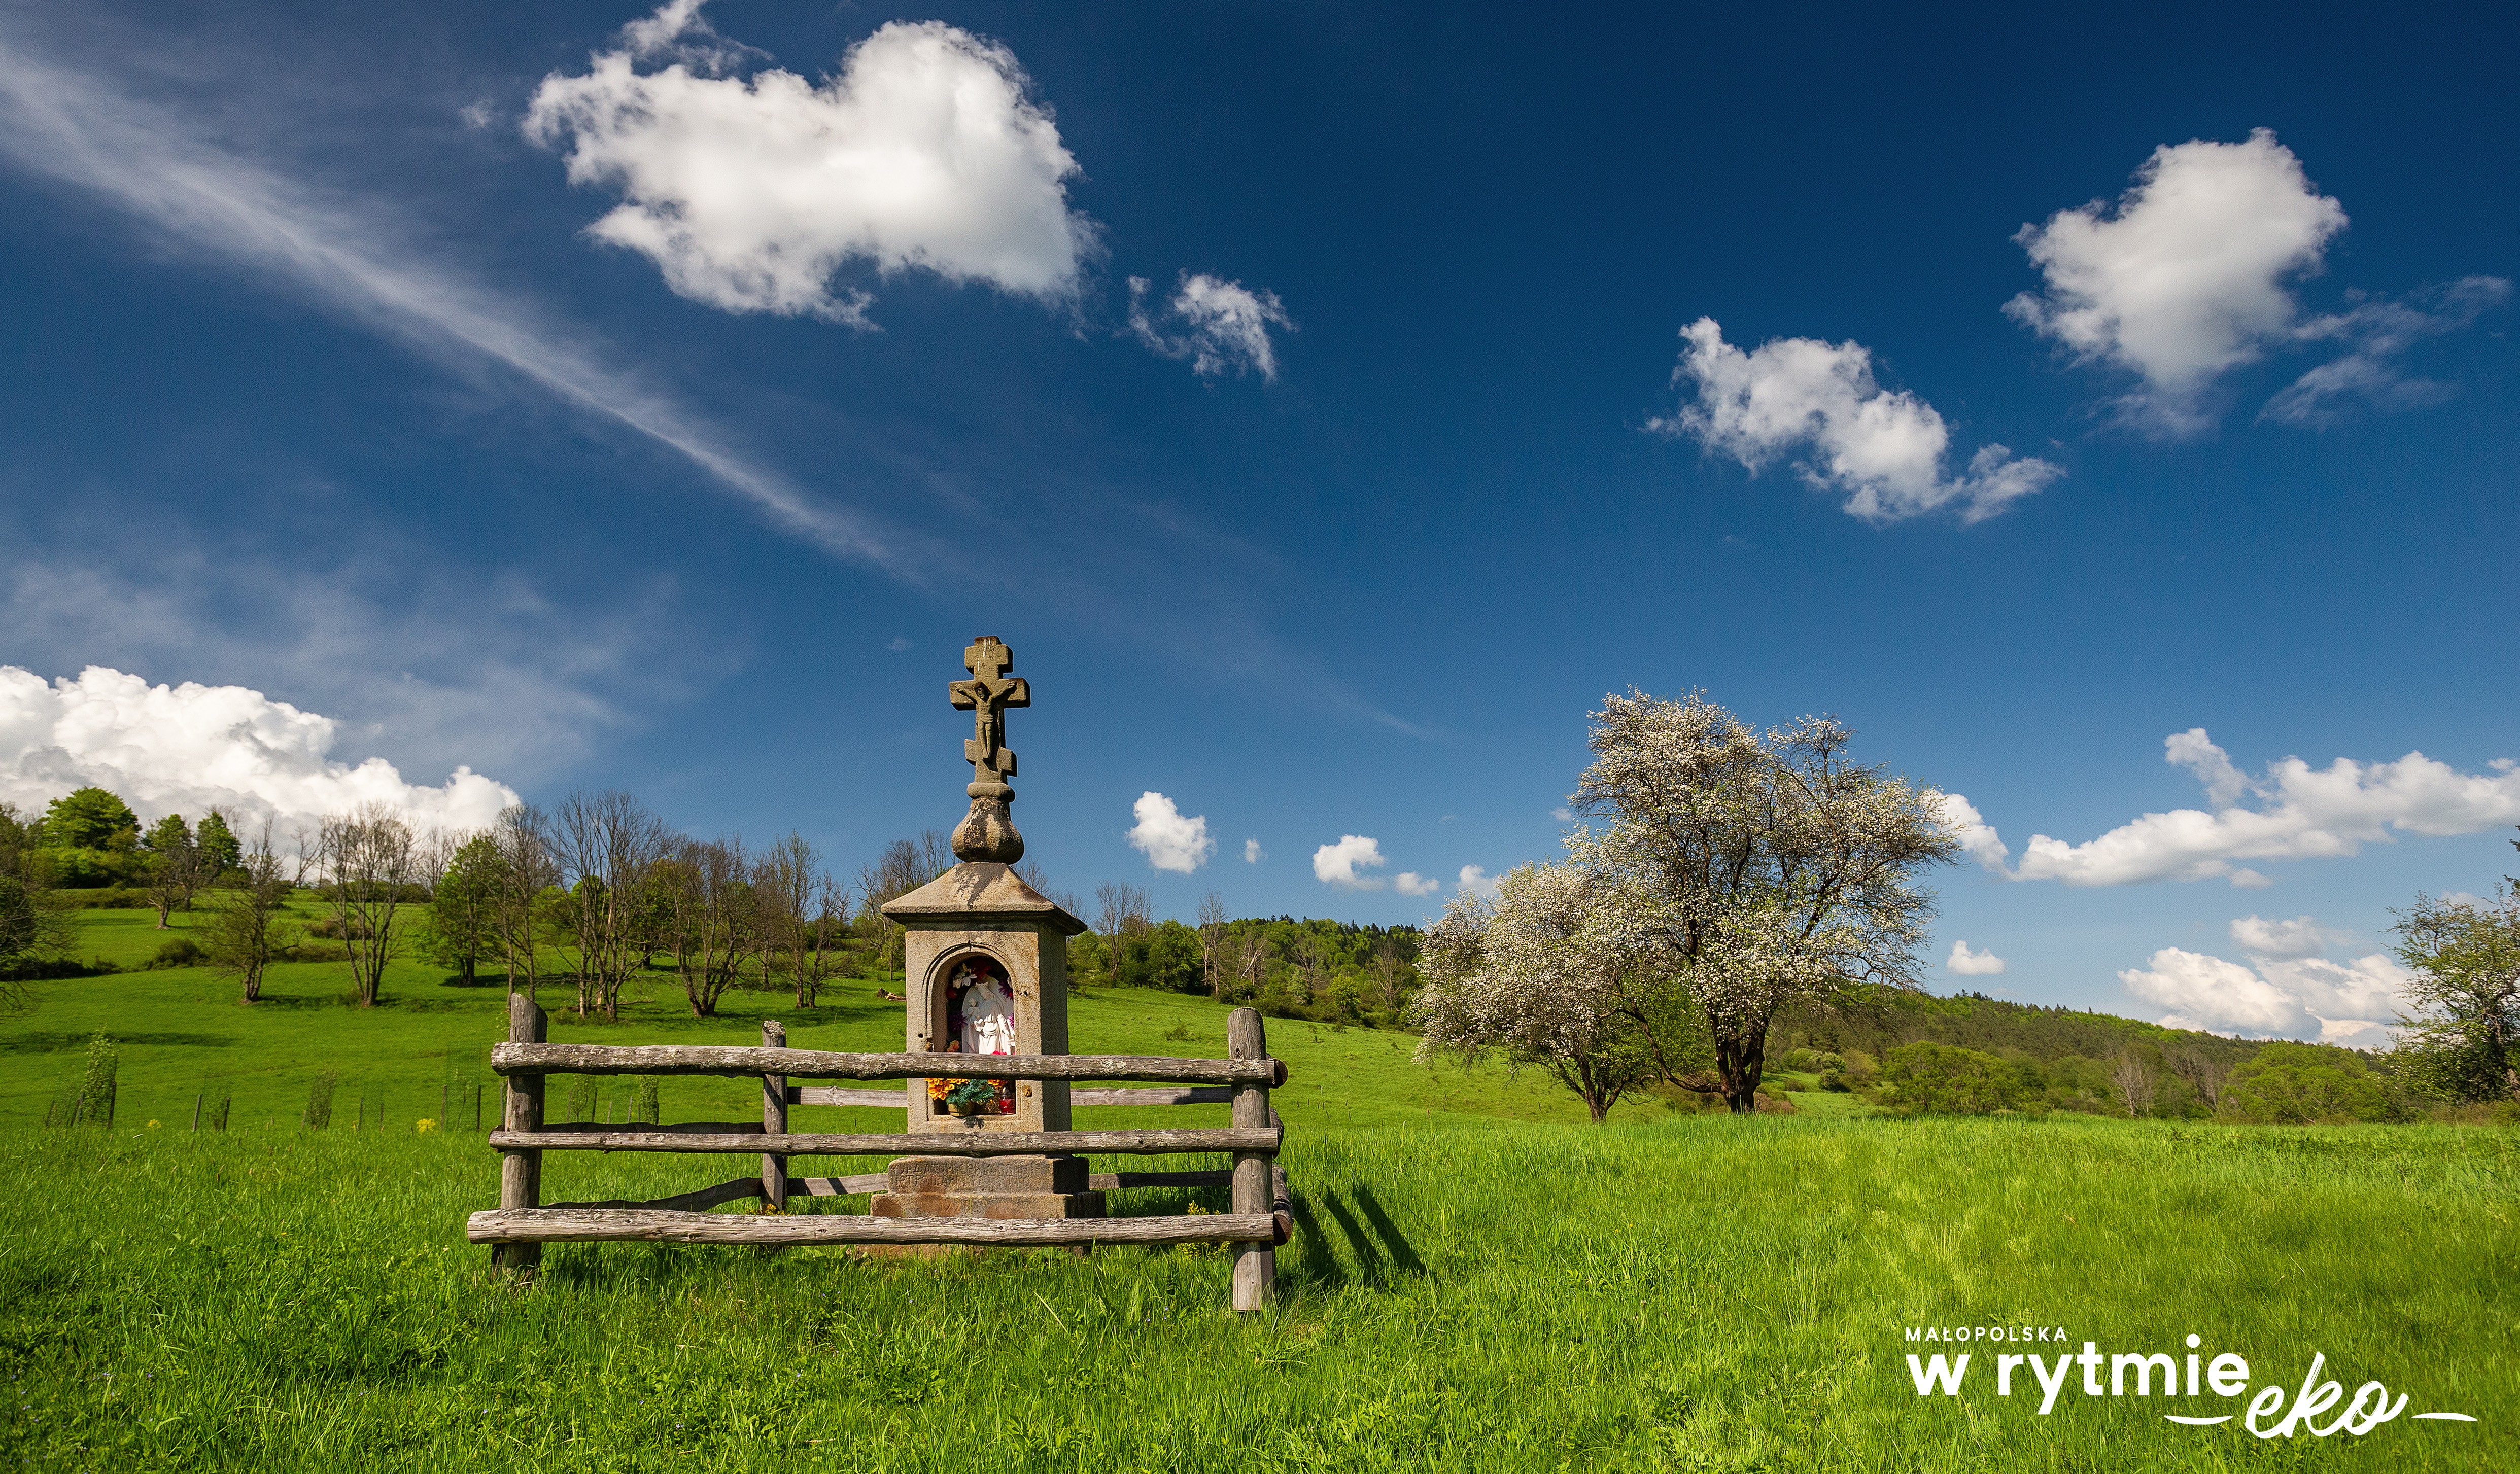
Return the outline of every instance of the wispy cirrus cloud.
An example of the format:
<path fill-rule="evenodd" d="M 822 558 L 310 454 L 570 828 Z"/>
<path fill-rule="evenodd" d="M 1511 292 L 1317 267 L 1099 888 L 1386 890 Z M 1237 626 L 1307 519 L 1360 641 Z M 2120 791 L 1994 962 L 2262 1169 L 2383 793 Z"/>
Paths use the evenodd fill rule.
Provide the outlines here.
<path fill-rule="evenodd" d="M 460 267 L 389 200 L 318 188 L 272 155 L 214 141 L 221 131 L 207 118 L 231 103 L 215 98 L 191 112 L 155 100 L 156 92 L 73 49 L 36 45 L 0 10 L 0 160 L 87 193 L 126 214 L 158 242 L 249 275 L 459 373 L 490 366 L 597 420 L 617 424 L 676 454 L 777 533 L 918 587 L 952 562 L 934 539 L 900 520 L 799 486 L 684 398 L 527 294 L 494 289 Z M 1271 632 L 1245 601 L 1207 575 L 1167 588 L 1116 587 L 1074 571 L 1080 559 L 1050 557 L 1008 585 L 1011 592 L 1124 641 L 1168 648 L 1186 623 L 1201 624 L 1238 678 L 1261 682 L 1320 708 L 1423 738 L 1435 734 L 1377 705 Z M 1162 546 L 1193 549 L 1201 568 L 1230 560 L 1261 576 L 1275 572 L 1269 553 L 1176 507 L 1147 506 L 1094 483 L 1060 489 L 1035 476 L 1032 505 L 998 500 L 994 514 L 1026 524 L 1045 546 L 1078 545 L 1116 526 Z M 904 476 L 904 496 L 952 501 L 958 473 L 922 464 Z M 1163 619 L 1148 618 L 1148 603 L 1163 604 Z"/>
<path fill-rule="evenodd" d="M 139 219 L 174 243 L 254 272 L 426 355 L 501 366 L 585 413 L 628 428 L 679 455 L 780 530 L 843 558 L 872 563 L 900 578 L 918 578 L 914 540 L 865 514 L 808 493 L 742 451 L 720 429 L 674 394 L 612 361 L 587 333 L 557 323 L 537 304 L 495 290 L 404 244 L 408 234 L 388 209 L 325 194 L 257 159 L 207 141 L 205 128 L 102 75 L 46 59 L 11 35 L 0 33 L 0 152 L 22 169 L 79 188 Z"/>

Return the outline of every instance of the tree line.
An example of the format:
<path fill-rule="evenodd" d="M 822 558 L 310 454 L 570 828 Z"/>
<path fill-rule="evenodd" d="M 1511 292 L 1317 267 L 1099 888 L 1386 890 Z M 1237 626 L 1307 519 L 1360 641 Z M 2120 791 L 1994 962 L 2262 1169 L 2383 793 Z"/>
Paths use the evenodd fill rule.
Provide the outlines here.
<path fill-rule="evenodd" d="M 711 1016 L 731 988 L 782 989 L 809 1008 L 835 979 L 900 971 L 904 932 L 880 908 L 954 868 L 947 836 L 935 829 L 891 842 L 844 880 L 812 843 L 794 832 L 759 847 L 735 834 L 704 838 L 679 832 L 630 793 L 574 792 L 549 809 L 518 804 L 482 830 L 421 830 L 388 807 L 364 804 L 280 834 L 268 821 L 238 826 L 214 809 L 194 826 L 175 813 L 143 830 L 127 804 L 93 786 L 63 795 L 30 820 L 0 804 L 0 972 L 35 959 L 66 962 L 75 942 L 69 908 L 80 892 L 137 883 L 163 929 L 177 910 L 209 914 L 162 954 L 170 965 L 199 959 L 237 983 L 244 1003 L 256 1002 L 273 963 L 323 959 L 346 962 L 361 1005 L 379 1002 L 391 961 L 415 958 L 452 968 L 456 982 L 502 980 L 511 988 L 569 987 L 578 1015 L 618 1020 L 629 984 L 661 971 L 673 977 L 695 1016 Z M 1144 987 L 1254 1004 L 1275 1015 L 1366 1026 L 1398 1025 L 1417 987 L 1417 931 L 1319 919 L 1228 917 L 1220 895 L 1204 897 L 1196 925 L 1153 916 L 1146 889 L 1121 882 L 1098 886 L 1092 912 L 1029 862 L 1016 871 L 1032 888 L 1092 926 L 1070 945 L 1070 978 L 1076 988 Z M 322 917 L 309 925 L 297 917 L 310 899 Z"/>

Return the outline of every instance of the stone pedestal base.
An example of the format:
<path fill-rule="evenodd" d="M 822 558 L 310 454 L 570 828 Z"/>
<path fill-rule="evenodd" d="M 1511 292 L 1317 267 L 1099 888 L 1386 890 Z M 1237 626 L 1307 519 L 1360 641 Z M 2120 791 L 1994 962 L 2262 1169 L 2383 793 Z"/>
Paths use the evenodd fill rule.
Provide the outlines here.
<path fill-rule="evenodd" d="M 908 1157 L 894 1159 L 887 1171 L 888 1190 L 872 1197 L 871 1214 L 878 1218 L 1099 1219 L 1106 1216 L 1103 1193 L 1088 1189 L 1089 1163 L 1082 1157 L 1026 1156 L 994 1158 Z M 919 1257 L 938 1257 L 954 1245 L 907 1245 L 876 1247 L 875 1252 Z"/>

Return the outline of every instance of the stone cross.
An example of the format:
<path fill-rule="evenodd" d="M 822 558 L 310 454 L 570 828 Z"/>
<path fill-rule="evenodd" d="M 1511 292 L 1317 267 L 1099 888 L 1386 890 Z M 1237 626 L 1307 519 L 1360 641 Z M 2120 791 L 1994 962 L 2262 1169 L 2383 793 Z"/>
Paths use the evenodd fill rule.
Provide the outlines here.
<path fill-rule="evenodd" d="M 964 661 L 973 679 L 949 683 L 949 695 L 954 708 L 974 711 L 974 736 L 966 741 L 966 760 L 974 765 L 974 798 L 979 784 L 1001 783 L 1017 773 L 1016 755 L 1005 746 L 1005 709 L 1029 706 L 1029 684 L 1022 678 L 1003 675 L 1013 663 L 1012 650 L 995 636 L 982 636 L 965 649 Z"/>

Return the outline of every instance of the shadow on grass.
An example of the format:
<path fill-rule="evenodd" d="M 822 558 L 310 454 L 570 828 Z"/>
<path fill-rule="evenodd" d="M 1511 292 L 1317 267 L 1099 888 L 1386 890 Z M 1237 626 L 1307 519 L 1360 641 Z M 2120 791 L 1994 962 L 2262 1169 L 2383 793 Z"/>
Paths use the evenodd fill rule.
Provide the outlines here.
<path fill-rule="evenodd" d="M 83 1049 L 91 1037 L 86 1034 L 33 1032 L 0 1038 L 0 1054 L 33 1054 Z M 232 1048 L 236 1042 L 232 1036 L 186 1033 L 124 1033 L 109 1030 L 108 1035 L 116 1045 L 213 1048 Z"/>
<path fill-rule="evenodd" d="M 1424 1277 L 1431 1273 L 1370 1187 L 1343 1195 L 1336 1191 L 1297 1196 L 1292 1205 L 1296 1228 L 1297 1271 L 1302 1279 L 1331 1289 L 1353 1282 L 1380 1289 L 1395 1279 Z M 1355 1269 L 1344 1267 L 1335 1253 L 1329 1224 L 1344 1242 Z"/>

